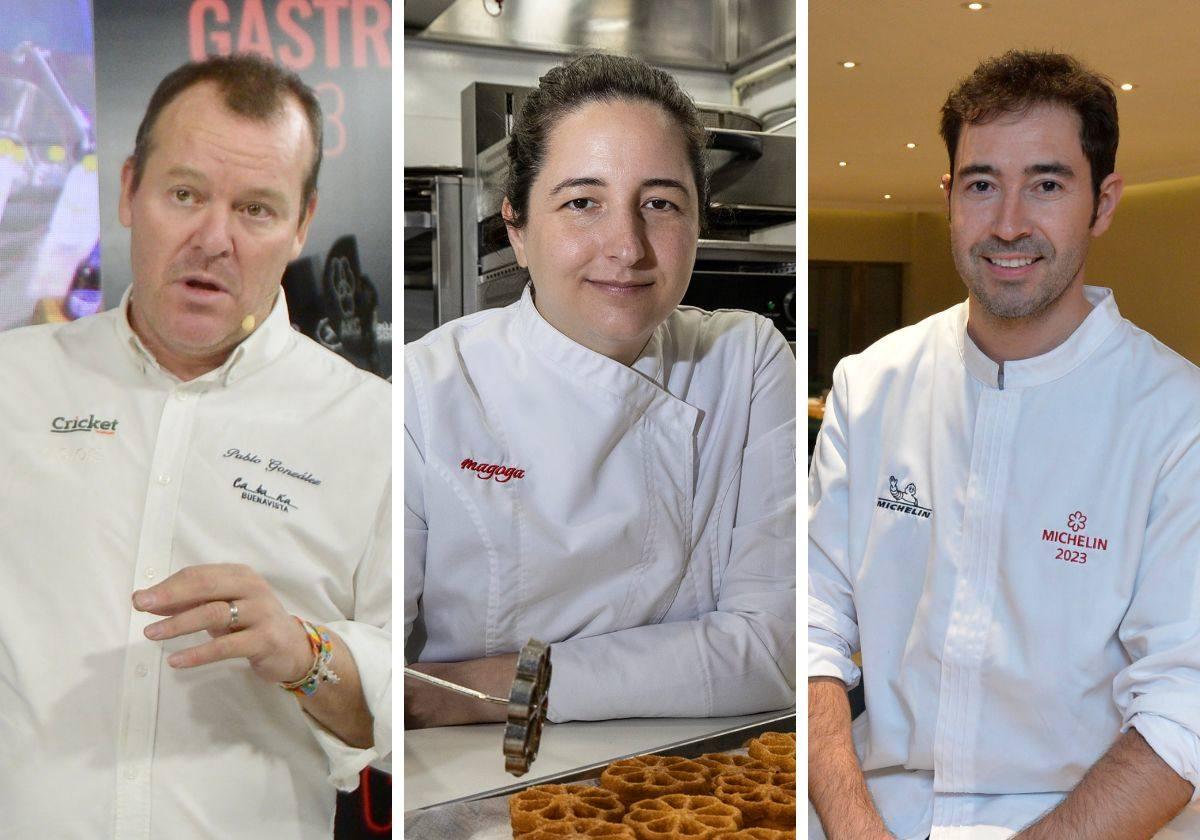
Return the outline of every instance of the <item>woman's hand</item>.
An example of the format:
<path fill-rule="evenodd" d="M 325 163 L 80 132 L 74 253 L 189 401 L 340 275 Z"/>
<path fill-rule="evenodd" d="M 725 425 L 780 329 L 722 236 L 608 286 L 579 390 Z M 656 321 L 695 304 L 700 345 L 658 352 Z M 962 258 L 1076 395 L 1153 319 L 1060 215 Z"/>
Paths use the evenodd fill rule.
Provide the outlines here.
<path fill-rule="evenodd" d="M 507 719 L 507 706 L 470 698 L 416 679 L 405 679 L 404 706 L 405 729 L 412 729 L 476 723 L 503 722 Z M 445 663 L 423 662 L 410 665 L 412 669 L 492 696 L 508 698 L 516 670 L 518 653 L 510 653 L 466 661 Z"/>

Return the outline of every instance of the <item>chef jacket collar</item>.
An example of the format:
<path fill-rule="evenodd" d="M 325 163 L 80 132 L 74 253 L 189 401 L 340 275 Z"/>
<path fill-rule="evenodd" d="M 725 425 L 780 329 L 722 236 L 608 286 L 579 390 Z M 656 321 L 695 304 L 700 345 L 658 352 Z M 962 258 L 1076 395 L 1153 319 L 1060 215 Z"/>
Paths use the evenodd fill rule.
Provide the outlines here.
<path fill-rule="evenodd" d="M 1094 306 L 1084 320 L 1063 343 L 1044 354 L 1026 359 L 1004 362 L 1004 390 L 1045 384 L 1062 377 L 1084 362 L 1103 344 L 1122 320 L 1111 289 L 1084 285 L 1085 298 Z M 958 310 L 951 321 L 963 362 L 970 373 L 989 387 L 998 388 L 1000 366 L 984 354 L 967 333 L 968 303 L 958 305 Z"/>
<path fill-rule="evenodd" d="M 215 384 L 227 386 L 259 370 L 278 358 L 295 338 L 282 287 L 267 318 L 250 335 L 237 345 L 222 365 L 183 385 L 190 390 L 205 390 Z M 180 379 L 162 366 L 133 330 L 129 321 L 129 307 L 132 285 L 125 290 L 119 305 L 120 315 L 113 319 L 120 342 L 131 350 L 133 362 L 143 375 L 162 377 L 175 384 L 183 383 Z"/>
<path fill-rule="evenodd" d="M 693 427 L 699 414 L 696 409 L 671 395 L 663 386 L 665 324 L 658 326 L 632 366 L 628 366 L 583 346 L 564 335 L 543 318 L 534 305 L 530 285 L 527 285 L 518 303 L 518 327 L 523 334 L 525 345 L 534 354 L 557 365 L 566 375 L 591 387 L 600 388 L 629 403 L 643 413 L 653 405 L 662 406 L 675 420 Z"/>

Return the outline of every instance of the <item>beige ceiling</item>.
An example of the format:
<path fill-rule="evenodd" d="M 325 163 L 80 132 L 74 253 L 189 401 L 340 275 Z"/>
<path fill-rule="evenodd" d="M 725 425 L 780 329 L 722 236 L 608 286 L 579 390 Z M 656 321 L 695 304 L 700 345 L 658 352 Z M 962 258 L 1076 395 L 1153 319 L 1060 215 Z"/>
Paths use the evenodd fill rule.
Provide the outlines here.
<path fill-rule="evenodd" d="M 812 207 L 872 209 L 924 209 L 942 206 L 938 180 L 948 164 L 937 130 L 939 109 L 950 88 L 983 58 L 1014 48 L 1051 49 L 1071 53 L 1118 84 L 1130 80 L 1139 86 L 1131 93 L 1118 92 L 1121 137 L 1117 165 L 1128 185 L 1200 175 L 1200 0 L 994 0 L 984 12 L 967 12 L 959 0 L 810 0 L 808 7 L 809 77 L 809 198 Z M 839 66 L 847 58 L 861 63 L 851 71 Z M 904 148 L 907 141 L 919 144 L 914 152 Z"/>

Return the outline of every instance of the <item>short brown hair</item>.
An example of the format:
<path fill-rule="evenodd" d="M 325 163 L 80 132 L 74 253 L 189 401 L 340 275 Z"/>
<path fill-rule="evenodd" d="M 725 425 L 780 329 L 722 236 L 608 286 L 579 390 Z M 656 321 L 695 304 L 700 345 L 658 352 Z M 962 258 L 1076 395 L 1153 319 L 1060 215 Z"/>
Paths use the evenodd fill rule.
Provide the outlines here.
<path fill-rule="evenodd" d="M 956 149 L 963 125 L 985 123 L 1004 113 L 1020 113 L 1038 104 L 1056 104 L 1070 108 L 1081 120 L 1080 138 L 1082 149 L 1091 169 L 1094 204 L 1098 202 L 1101 183 L 1114 171 L 1119 135 L 1116 97 L 1109 79 L 1093 72 L 1072 57 L 1065 54 L 1014 50 L 982 62 L 970 76 L 959 82 L 942 107 L 940 131 L 949 155 L 951 179 L 954 173 Z"/>
<path fill-rule="evenodd" d="M 259 121 L 269 121 L 283 114 L 287 96 L 295 96 L 307 120 L 314 148 L 312 161 L 303 183 L 300 216 L 303 220 L 311 198 L 316 192 L 323 145 L 323 117 L 316 94 L 294 73 L 281 68 L 269 60 L 253 54 L 235 54 L 228 56 L 212 56 L 202 61 L 186 63 L 164 77 L 153 93 L 137 131 L 134 150 L 130 158 L 133 164 L 132 189 L 137 190 L 153 145 L 152 131 L 162 110 L 184 91 L 199 83 L 214 82 L 223 95 L 225 106 L 233 113 Z"/>
<path fill-rule="evenodd" d="M 539 81 L 539 85 L 526 98 L 514 124 L 507 147 L 509 168 L 504 190 L 512 210 L 511 227 L 520 228 L 526 224 L 530 189 L 543 164 L 550 132 L 564 116 L 590 103 L 626 100 L 643 101 L 659 106 L 672 118 L 681 132 L 697 192 L 699 221 L 702 231 L 705 225 L 708 194 L 708 183 L 703 153 L 707 136 L 695 105 L 669 74 L 633 57 L 594 53 L 581 56 L 548 71 Z"/>

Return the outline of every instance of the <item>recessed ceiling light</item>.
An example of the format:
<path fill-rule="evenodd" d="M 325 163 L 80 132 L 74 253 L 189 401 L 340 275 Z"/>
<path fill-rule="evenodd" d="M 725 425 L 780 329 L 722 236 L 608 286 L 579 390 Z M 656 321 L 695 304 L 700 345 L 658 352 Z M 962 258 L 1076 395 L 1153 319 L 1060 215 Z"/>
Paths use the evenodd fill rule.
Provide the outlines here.
<path fill-rule="evenodd" d="M 841 66 L 846 69 L 852 69 L 857 67 L 857 62 L 852 60 L 847 60 L 840 62 Z"/>
<path fill-rule="evenodd" d="M 988 8 L 989 4 L 982 2 L 968 2 L 961 4 L 963 8 L 973 11 L 980 11 Z"/>
<path fill-rule="evenodd" d="M 883 198 L 886 200 L 890 200 L 892 198 L 892 194 L 884 194 Z"/>
<path fill-rule="evenodd" d="M 843 160 L 838 162 L 838 166 L 841 167 L 845 167 L 847 166 L 847 162 Z"/>
<path fill-rule="evenodd" d="M 1120 89 L 1123 91 L 1130 91 L 1134 90 L 1137 86 L 1136 84 L 1127 82 L 1120 85 Z"/>
<path fill-rule="evenodd" d="M 916 149 L 918 144 L 911 142 L 907 143 L 906 144 L 906 148 L 910 150 Z"/>

